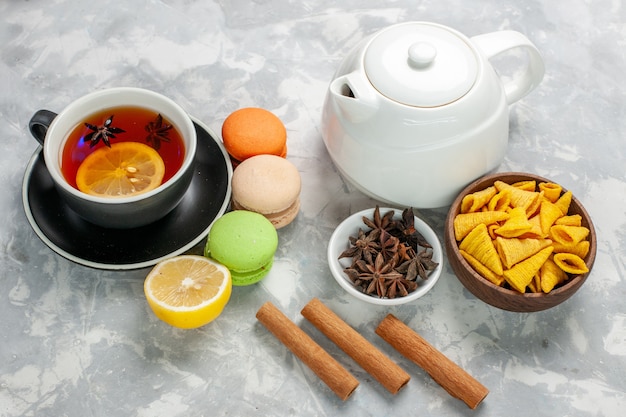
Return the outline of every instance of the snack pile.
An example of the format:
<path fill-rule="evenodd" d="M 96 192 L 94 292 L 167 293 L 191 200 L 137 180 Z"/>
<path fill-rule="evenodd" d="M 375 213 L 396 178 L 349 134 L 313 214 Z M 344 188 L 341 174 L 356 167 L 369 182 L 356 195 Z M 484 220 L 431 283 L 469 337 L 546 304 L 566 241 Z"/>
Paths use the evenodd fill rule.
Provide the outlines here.
<path fill-rule="evenodd" d="M 496 180 L 494 185 L 463 197 L 460 213 L 454 218 L 454 233 L 461 255 L 480 275 L 496 285 L 512 289 L 520 292 L 547 293 L 568 281 L 571 276 L 589 272 L 584 260 L 589 251 L 589 229 L 582 225 L 582 217 L 577 214 L 568 214 L 572 196 L 571 191 L 564 191 L 560 185 L 550 182 L 523 181 L 511 184 Z"/>

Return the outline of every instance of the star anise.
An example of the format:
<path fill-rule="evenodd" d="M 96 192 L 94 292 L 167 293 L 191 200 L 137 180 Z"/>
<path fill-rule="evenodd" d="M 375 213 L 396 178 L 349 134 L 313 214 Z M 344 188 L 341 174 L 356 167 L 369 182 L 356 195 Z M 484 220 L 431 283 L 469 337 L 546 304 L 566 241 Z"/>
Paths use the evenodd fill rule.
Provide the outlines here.
<path fill-rule="evenodd" d="M 418 276 L 423 279 L 428 279 L 428 272 L 434 270 L 438 265 L 438 263 L 432 260 L 432 251 L 430 252 L 423 250 L 413 256 L 411 259 L 404 262 L 395 269 L 405 276 L 407 280 L 415 280 Z"/>
<path fill-rule="evenodd" d="M 371 264 L 375 256 L 380 249 L 380 245 L 377 242 L 381 231 L 373 230 L 366 234 L 362 229 L 359 229 L 358 236 L 354 237 L 350 236 L 349 240 L 351 244 L 350 248 L 340 254 L 339 259 L 347 257 L 353 258 L 353 264 L 357 261 L 362 259 Z"/>
<path fill-rule="evenodd" d="M 392 280 L 403 278 L 403 275 L 395 270 L 395 262 L 386 262 L 381 253 L 378 253 L 373 264 L 368 263 L 363 260 L 357 261 L 352 268 L 345 269 L 344 271 L 356 285 L 360 286 L 364 293 L 369 294 L 375 293 L 381 298 L 387 296 L 387 289 Z"/>
<path fill-rule="evenodd" d="M 410 260 L 415 256 L 415 252 L 411 246 L 405 242 L 400 242 L 398 246 L 397 254 L 398 256 L 398 261 L 400 264 L 406 261 Z"/>
<path fill-rule="evenodd" d="M 154 121 L 148 123 L 145 127 L 145 129 L 148 134 L 146 137 L 146 142 L 151 145 L 154 149 L 158 150 L 161 145 L 161 141 L 170 142 L 170 138 L 168 136 L 169 131 L 173 126 L 170 124 L 164 123 L 162 115 L 159 113 Z"/>
<path fill-rule="evenodd" d="M 395 222 L 395 224 L 399 234 L 404 237 L 404 238 L 410 245 L 416 249 L 420 246 L 427 248 L 431 248 L 431 245 L 427 241 L 415 228 L 414 224 L 414 220 L 415 216 L 412 208 L 408 208 L 403 211 L 401 220 Z"/>
<path fill-rule="evenodd" d="M 389 281 L 387 292 L 387 298 L 395 298 L 398 296 L 406 296 L 417 289 L 418 285 L 416 281 L 412 281 L 405 278 L 397 278 Z"/>
<path fill-rule="evenodd" d="M 110 139 L 116 138 L 115 134 L 124 133 L 125 131 L 120 128 L 111 126 L 113 119 L 114 115 L 111 115 L 108 119 L 107 118 L 102 126 L 96 126 L 86 122 L 83 124 L 92 131 L 85 136 L 85 140 L 90 142 L 90 147 L 94 147 L 102 138 L 103 143 L 108 147 L 111 147 Z"/>
<path fill-rule="evenodd" d="M 381 217 L 380 213 L 380 209 L 378 205 L 377 205 L 374 211 L 372 220 L 364 216 L 362 219 L 364 224 L 374 230 L 378 229 L 388 231 L 390 231 L 394 226 L 393 216 L 395 214 L 393 210 L 388 211 L 386 214 Z"/>
<path fill-rule="evenodd" d="M 427 279 L 430 272 L 439 265 L 431 259 L 433 255 L 431 246 L 414 227 L 414 215 L 412 209 L 405 209 L 400 220 L 393 220 L 394 213 L 392 209 L 382 217 L 377 205 L 372 219 L 363 216 L 363 222 L 371 229 L 365 230 L 359 229 L 357 237 L 349 237 L 351 246 L 341 254 L 338 258 L 352 257 L 352 264 L 343 270 L 355 286 L 365 293 L 383 298 L 392 298 L 405 296 L 417 289 L 419 285 L 418 278 Z M 420 251 L 419 246 L 425 249 Z"/>
<path fill-rule="evenodd" d="M 383 229 L 380 233 L 380 252 L 385 260 L 388 261 L 397 255 L 399 244 L 399 240 Z"/>

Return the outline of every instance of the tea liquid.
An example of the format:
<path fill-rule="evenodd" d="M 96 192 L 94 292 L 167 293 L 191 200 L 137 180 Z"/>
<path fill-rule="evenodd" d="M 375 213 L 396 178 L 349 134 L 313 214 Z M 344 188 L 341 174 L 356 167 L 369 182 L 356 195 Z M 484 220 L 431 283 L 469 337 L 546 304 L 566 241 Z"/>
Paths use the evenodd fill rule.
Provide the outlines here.
<path fill-rule="evenodd" d="M 164 134 L 160 136 L 150 135 L 149 126 L 155 128 L 158 121 L 159 113 L 142 107 L 116 107 L 103 110 L 87 117 L 70 132 L 64 146 L 61 164 L 61 169 L 65 178 L 71 186 L 76 187 L 76 175 L 78 168 L 88 154 L 102 147 L 107 146 L 101 135 L 95 146 L 91 146 L 92 140 L 87 139 L 88 135 L 95 131 L 85 124 L 98 128 L 107 127 L 115 132 L 114 128 L 120 128 L 125 132 L 113 133 L 114 139 L 109 133 L 108 140 L 110 144 L 121 142 L 138 142 L 150 145 L 157 150 L 164 162 L 165 168 L 163 183 L 170 179 L 182 165 L 185 154 L 185 149 L 182 136 L 175 126 L 165 131 L 161 129 Z M 171 124 L 168 120 L 162 118 L 161 128 Z M 110 123 L 106 126 L 107 119 L 111 119 Z"/>

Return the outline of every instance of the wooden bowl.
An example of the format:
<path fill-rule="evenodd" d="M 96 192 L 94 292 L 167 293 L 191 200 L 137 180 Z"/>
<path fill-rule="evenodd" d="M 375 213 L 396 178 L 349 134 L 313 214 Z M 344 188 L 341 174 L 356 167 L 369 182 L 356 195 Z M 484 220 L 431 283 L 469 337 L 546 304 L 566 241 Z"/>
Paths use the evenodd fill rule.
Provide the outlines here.
<path fill-rule="evenodd" d="M 514 290 L 498 286 L 481 276 L 468 264 L 459 251 L 454 232 L 453 221 L 456 215 L 460 213 L 461 201 L 465 195 L 490 187 L 497 180 L 510 184 L 521 181 L 534 180 L 538 182 L 554 182 L 545 178 L 533 174 L 514 172 L 506 172 L 486 175 L 468 185 L 459 195 L 452 204 L 446 220 L 444 236 L 446 250 L 449 261 L 457 277 L 464 286 L 475 296 L 486 303 L 504 310 L 516 312 L 532 312 L 546 310 L 563 302 L 572 296 L 582 285 L 588 277 L 589 272 L 571 277 L 566 283 L 546 294 L 542 293 L 520 293 Z M 590 245 L 589 252 L 584 260 L 590 272 L 595 260 L 597 246 L 596 233 L 591 218 L 578 199 L 574 196 L 571 202 L 568 214 L 579 214 L 582 218 L 582 225 L 590 230 L 588 238 Z"/>

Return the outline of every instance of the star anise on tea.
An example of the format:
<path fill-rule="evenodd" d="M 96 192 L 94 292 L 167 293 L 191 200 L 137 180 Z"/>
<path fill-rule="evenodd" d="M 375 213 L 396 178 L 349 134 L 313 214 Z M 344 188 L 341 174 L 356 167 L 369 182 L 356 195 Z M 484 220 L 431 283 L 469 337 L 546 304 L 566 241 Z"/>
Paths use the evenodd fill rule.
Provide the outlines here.
<path fill-rule="evenodd" d="M 417 289 L 421 280 L 426 280 L 431 272 L 437 267 L 438 263 L 432 260 L 432 247 L 420 233 L 414 228 L 414 214 L 412 208 L 404 209 L 401 220 L 394 220 L 394 211 L 390 210 L 381 217 L 378 205 L 371 219 L 363 216 L 363 223 L 368 226 L 368 230 L 359 229 L 357 237 L 349 236 L 350 247 L 341 254 L 338 258 L 352 257 L 351 266 L 343 270 L 356 287 L 366 294 L 383 298 L 392 298 L 406 296 Z"/>
<path fill-rule="evenodd" d="M 85 122 L 84 125 L 92 131 L 85 136 L 85 140 L 90 142 L 90 147 L 94 147 L 102 138 L 103 143 L 108 147 L 111 147 L 110 140 L 116 138 L 116 134 L 122 133 L 126 132 L 123 129 L 116 127 L 111 126 L 113 119 L 114 115 L 112 115 L 106 119 L 102 126 L 98 126 Z"/>
<path fill-rule="evenodd" d="M 170 142 L 170 138 L 168 136 L 169 131 L 173 126 L 170 124 L 164 123 L 162 115 L 158 114 L 155 120 L 148 123 L 145 127 L 145 129 L 148 134 L 146 137 L 146 142 L 151 145 L 154 149 L 158 150 L 161 145 L 161 141 Z"/>

